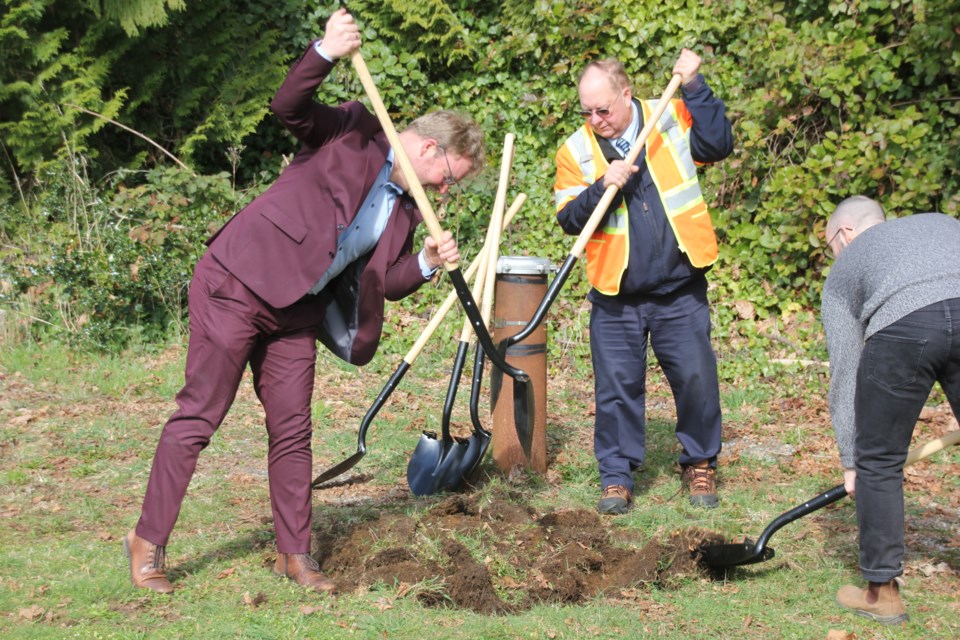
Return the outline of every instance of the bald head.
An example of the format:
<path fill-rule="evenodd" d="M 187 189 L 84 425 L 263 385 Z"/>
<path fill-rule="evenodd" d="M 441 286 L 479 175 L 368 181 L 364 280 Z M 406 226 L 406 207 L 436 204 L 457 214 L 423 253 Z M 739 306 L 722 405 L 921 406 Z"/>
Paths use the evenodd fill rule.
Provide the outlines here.
<path fill-rule="evenodd" d="M 879 203 L 870 198 L 858 195 L 841 201 L 829 219 L 826 228 L 826 236 L 830 250 L 837 256 L 860 233 L 869 228 L 885 221 L 885 215 Z"/>
<path fill-rule="evenodd" d="M 828 227 L 832 224 L 835 230 L 838 226 L 849 226 L 856 230 L 884 222 L 885 215 L 879 203 L 868 197 L 858 195 L 846 199 L 840 202 L 828 222 Z"/>

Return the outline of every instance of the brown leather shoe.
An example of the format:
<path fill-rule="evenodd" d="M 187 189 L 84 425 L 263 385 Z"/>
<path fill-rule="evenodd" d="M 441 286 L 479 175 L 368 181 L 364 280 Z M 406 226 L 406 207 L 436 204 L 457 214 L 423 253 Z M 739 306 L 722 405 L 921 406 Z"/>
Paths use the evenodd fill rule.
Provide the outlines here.
<path fill-rule="evenodd" d="M 123 543 L 124 552 L 129 559 L 132 583 L 135 587 L 148 589 L 160 593 L 172 593 L 173 587 L 165 575 L 165 546 L 156 545 L 137 536 L 134 529 L 125 536 Z"/>
<path fill-rule="evenodd" d="M 632 501 L 631 492 L 625 486 L 619 485 L 608 485 L 602 489 L 602 495 L 597 507 L 599 512 L 603 514 L 622 514 L 627 512 Z"/>
<path fill-rule="evenodd" d="M 710 467 L 709 461 L 705 460 L 700 462 L 683 466 L 682 477 L 682 484 L 689 493 L 689 500 L 691 505 L 709 508 L 716 508 L 719 503 L 716 486 L 716 474 L 714 469 Z"/>
<path fill-rule="evenodd" d="M 840 588 L 837 593 L 836 600 L 839 605 L 850 610 L 856 614 L 884 624 L 900 624 L 909 619 L 904 604 L 899 594 L 899 587 L 895 579 L 885 583 L 878 583 L 870 582 L 867 588 L 862 589 L 852 585 L 847 585 Z"/>
<path fill-rule="evenodd" d="M 319 592 L 334 592 L 336 587 L 335 583 L 320 572 L 318 563 L 308 553 L 292 554 L 279 553 L 274 568 L 276 574 L 284 576 L 303 586 L 309 587 Z"/>

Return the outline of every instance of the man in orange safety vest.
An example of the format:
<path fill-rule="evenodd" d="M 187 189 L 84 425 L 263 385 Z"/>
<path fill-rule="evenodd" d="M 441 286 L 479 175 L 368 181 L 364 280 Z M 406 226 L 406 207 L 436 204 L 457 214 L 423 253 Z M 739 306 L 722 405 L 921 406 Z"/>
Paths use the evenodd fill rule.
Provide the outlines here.
<path fill-rule="evenodd" d="M 586 246 L 587 274 L 592 287 L 588 299 L 592 302 L 590 333 L 596 400 L 594 445 L 601 478 L 600 513 L 625 513 L 633 501 L 633 474 L 645 460 L 645 381 L 648 339 L 673 392 L 677 415 L 676 435 L 683 449 L 679 457 L 682 482 L 693 505 L 711 508 L 718 505 L 715 471 L 721 444 L 721 417 L 716 360 L 710 340 L 711 327 L 705 273 L 718 257 L 717 241 L 697 177 L 697 164 L 720 161 L 732 152 L 733 136 L 723 102 L 714 95 L 699 72 L 701 57 L 684 48 L 672 72 L 680 75 L 683 99 L 671 100 L 634 165 L 623 160 L 658 102 L 635 100 L 623 63 L 610 59 L 591 62 L 582 71 L 577 88 L 584 124 L 567 139 L 556 155 L 555 193 L 558 223 L 568 235 L 579 234 L 610 184 L 620 189 L 602 222 Z"/>

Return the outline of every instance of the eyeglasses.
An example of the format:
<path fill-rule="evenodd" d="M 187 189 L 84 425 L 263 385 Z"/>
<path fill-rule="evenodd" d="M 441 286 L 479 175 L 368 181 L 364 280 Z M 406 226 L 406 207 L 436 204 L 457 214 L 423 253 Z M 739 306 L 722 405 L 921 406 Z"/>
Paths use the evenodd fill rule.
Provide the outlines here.
<path fill-rule="evenodd" d="M 591 109 L 583 109 L 579 110 L 579 114 L 584 118 L 588 118 L 595 114 L 597 116 L 601 118 L 605 118 L 609 116 L 611 112 L 610 107 L 605 108 Z"/>
<path fill-rule="evenodd" d="M 827 248 L 830 253 L 836 256 L 837 252 L 831 248 L 831 246 L 835 240 L 836 240 L 840 233 L 843 229 L 843 227 L 838 227 L 837 231 L 833 235 L 827 242 Z"/>
<path fill-rule="evenodd" d="M 458 182 L 455 177 L 444 146 L 437 144 L 442 153 L 448 168 L 449 174 L 443 178 L 443 184 L 452 187 L 454 202 L 454 211 L 460 211 L 461 189 Z M 443 197 L 441 204 L 441 214 L 439 214 L 440 219 L 445 218 L 445 208 L 451 197 L 450 190 Z"/>
<path fill-rule="evenodd" d="M 449 174 L 443 178 L 443 184 L 450 186 L 458 186 L 458 182 L 454 176 L 453 172 L 452 167 L 447 156 L 444 146 L 437 144 L 438 148 L 440 149 L 443 154 L 444 158 L 448 168 Z"/>

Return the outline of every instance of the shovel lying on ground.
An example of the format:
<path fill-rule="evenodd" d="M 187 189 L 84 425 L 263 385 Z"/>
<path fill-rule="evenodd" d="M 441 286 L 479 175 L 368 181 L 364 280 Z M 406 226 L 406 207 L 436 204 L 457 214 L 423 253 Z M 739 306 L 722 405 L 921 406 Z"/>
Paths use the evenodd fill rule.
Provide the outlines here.
<path fill-rule="evenodd" d="M 600 201 L 595 208 L 545 294 L 543 299 L 526 325 L 521 331 L 501 341 L 497 346 L 498 356 L 505 359 L 507 349 L 531 335 L 538 327 L 555 300 L 591 237 L 603 219 L 618 191 L 615 185 L 607 187 Z M 675 73 L 650 117 L 638 135 L 624 161 L 631 165 L 635 163 L 656 125 L 669 105 L 669 101 L 681 84 L 681 76 Z M 502 372 L 496 367 L 491 373 L 491 402 L 495 407 L 502 383 Z M 520 439 L 520 443 L 527 457 L 531 456 L 532 436 L 532 425 L 529 440 Z"/>
<path fill-rule="evenodd" d="M 471 470 L 476 467 L 489 445 L 489 433 L 485 439 L 482 434 L 475 434 L 468 438 L 453 438 L 450 433 L 450 420 L 471 337 L 472 323 L 466 318 L 452 369 L 442 416 L 441 440 L 437 440 L 435 432 L 423 432 L 408 464 L 407 479 L 412 493 L 419 496 L 431 495 L 440 491 L 459 488 L 466 470 Z M 484 245 L 474 264 L 481 264 L 472 290 L 475 297 L 483 292 L 487 276 L 486 267 L 491 258 L 491 248 L 495 257 L 499 234 L 493 237 L 494 221 L 492 219 Z M 526 199 L 526 194 L 520 194 L 504 217 L 502 227 L 506 227 Z M 499 219 L 496 204 L 493 217 Z"/>
<path fill-rule="evenodd" d="M 766 546 L 771 536 L 782 527 L 794 521 L 841 499 L 847 495 L 844 485 L 840 484 L 817 496 L 811 500 L 780 515 L 769 524 L 755 543 L 748 539 L 742 543 L 702 545 L 698 550 L 702 562 L 713 569 L 721 569 L 757 563 L 771 559 L 775 554 L 774 549 Z M 954 431 L 911 450 L 908 455 L 905 466 L 918 462 L 947 447 L 960 443 L 960 431 Z"/>
<path fill-rule="evenodd" d="M 445 262 L 444 266 L 467 316 L 473 325 L 476 335 L 495 367 L 513 378 L 514 408 L 514 418 L 520 441 L 530 448 L 535 420 L 535 407 L 533 386 L 529 374 L 508 364 L 503 355 L 498 352 L 464 277 L 457 265 Z M 396 158 L 431 236 L 438 244 L 442 243 L 443 231 L 423 188 L 407 155 L 361 54 L 358 49 L 351 54 L 351 60 L 384 131 L 394 151 Z"/>
<path fill-rule="evenodd" d="M 365 439 L 367 431 L 373 419 L 409 369 L 413 365 L 421 350 L 457 300 L 456 292 L 451 292 L 438 308 L 433 317 L 387 382 L 362 420 L 358 435 L 358 447 L 356 453 L 317 476 L 310 486 L 314 489 L 354 467 L 366 453 Z M 468 268 L 466 276 L 469 280 L 480 268 L 485 269 L 484 253 L 482 251 Z M 526 194 L 519 194 L 507 214 L 508 221 L 514 216 L 526 199 Z"/>

